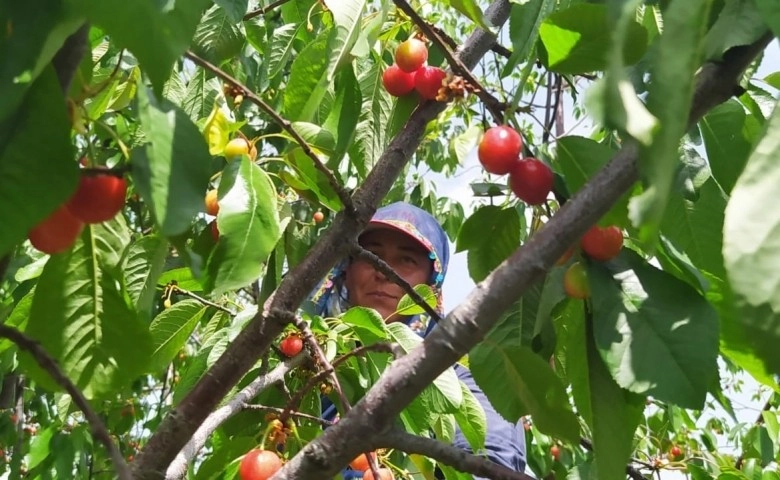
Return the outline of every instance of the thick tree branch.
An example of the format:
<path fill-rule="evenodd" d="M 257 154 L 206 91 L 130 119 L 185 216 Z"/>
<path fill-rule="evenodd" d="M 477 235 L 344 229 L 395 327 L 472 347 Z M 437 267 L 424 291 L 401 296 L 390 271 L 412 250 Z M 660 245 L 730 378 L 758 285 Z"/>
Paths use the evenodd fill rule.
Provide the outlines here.
<path fill-rule="evenodd" d="M 330 229 L 324 233 L 301 262 L 287 273 L 273 297 L 270 307 L 288 311 L 295 311 L 318 282 L 336 262 L 348 252 L 350 242 L 356 239 L 419 145 L 427 124 L 441 113 L 447 105 L 440 102 L 426 102 L 416 109 L 402 129 L 392 140 L 353 198 L 357 215 L 344 211 L 337 214 Z M 227 393 L 245 374 L 287 325 L 287 318 L 263 312 L 250 321 L 222 355 L 182 401 L 161 423 L 133 464 L 137 479 L 163 479 L 168 465 L 211 411 Z M 465 66 L 473 66 L 495 42 L 495 35 L 479 30 L 466 41 L 459 57 Z M 487 11 L 488 18 L 495 25 L 501 26 L 509 16 L 509 0 L 497 0 Z"/>
<path fill-rule="evenodd" d="M 432 321 L 439 322 L 442 318 L 436 310 L 426 303 L 424 299 L 417 293 L 411 285 L 402 278 L 385 262 L 380 258 L 362 247 L 355 241 L 351 253 L 355 257 L 363 259 L 371 264 L 380 272 L 385 275 L 388 279 L 401 287 L 407 295 L 429 315 Z"/>
<path fill-rule="evenodd" d="M 372 436 L 390 427 L 397 416 L 422 390 L 480 341 L 501 315 L 518 297 L 526 292 L 561 256 L 574 238 L 578 238 L 605 213 L 639 178 L 638 164 L 639 150 L 635 142 L 627 140 L 620 151 L 542 228 L 473 290 L 426 338 L 421 346 L 391 364 L 376 384 L 352 410 L 290 460 L 274 478 L 312 478 L 333 475 L 365 446 L 352 441 L 355 437 L 369 443 Z M 690 121 L 695 122 L 709 109 L 731 97 L 742 73 L 756 55 L 766 47 L 772 37 L 766 36 L 756 43 L 729 53 L 723 63 L 707 65 L 699 72 Z"/>
<path fill-rule="evenodd" d="M 409 16 L 428 38 L 438 46 L 447 60 L 453 72 L 462 77 L 471 85 L 475 88 L 474 92 L 485 105 L 497 124 L 503 124 L 504 120 L 503 113 L 507 106 L 501 102 L 490 94 L 479 82 L 468 67 L 455 55 L 450 51 L 447 41 L 439 36 L 438 30 L 431 27 L 411 6 L 406 0 L 394 0 L 395 5 Z"/>
<path fill-rule="evenodd" d="M 186 474 L 189 464 L 205 444 L 208 438 L 219 426 L 244 408 L 249 401 L 270 386 L 283 380 L 285 375 L 301 364 L 308 356 L 305 352 L 283 362 L 265 375 L 258 377 L 236 394 L 228 403 L 211 413 L 194 434 L 167 469 L 166 478 L 170 480 L 183 478 Z"/>
<path fill-rule="evenodd" d="M 474 455 L 460 448 L 442 442 L 435 439 L 416 436 L 400 430 L 394 429 L 379 436 L 376 442 L 379 446 L 392 448 L 409 453 L 420 454 L 434 459 L 442 463 L 453 467 L 460 471 L 497 480 L 534 480 L 534 478 L 523 473 L 515 471 L 491 461 L 483 457 Z"/>
<path fill-rule="evenodd" d="M 80 410 L 82 411 L 90 426 L 93 438 L 103 444 L 107 450 L 119 478 L 123 480 L 131 480 L 132 476 L 130 470 L 117 446 L 113 443 L 111 436 L 102 420 L 93 409 L 89 402 L 80 390 L 65 374 L 60 368 L 53 357 L 47 352 L 34 340 L 14 328 L 0 324 L 0 337 L 8 338 L 20 348 L 30 353 L 38 364 L 53 378 L 55 382 L 66 390 Z"/>
<path fill-rule="evenodd" d="M 241 90 L 243 95 L 258 106 L 267 114 L 284 130 L 289 133 L 307 156 L 312 159 L 316 168 L 325 176 L 329 184 L 333 189 L 348 212 L 355 212 L 351 197 L 332 171 L 323 163 L 303 137 L 299 134 L 288 120 L 284 118 L 262 99 L 236 79 L 219 68 L 188 50 L 184 55 L 198 65 L 219 77 L 224 81 Z"/>

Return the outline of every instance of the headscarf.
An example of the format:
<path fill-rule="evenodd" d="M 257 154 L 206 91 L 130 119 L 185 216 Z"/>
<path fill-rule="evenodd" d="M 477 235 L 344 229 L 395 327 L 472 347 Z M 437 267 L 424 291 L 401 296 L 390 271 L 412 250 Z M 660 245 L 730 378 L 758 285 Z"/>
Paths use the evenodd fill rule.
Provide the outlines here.
<path fill-rule="evenodd" d="M 437 310 L 440 314 L 442 310 L 442 285 L 446 275 L 449 258 L 449 243 L 445 232 L 436 219 L 423 209 L 404 202 L 397 202 L 378 209 L 370 221 L 363 233 L 376 228 L 392 228 L 406 234 L 418 242 L 425 248 L 432 263 L 432 272 L 428 283 L 435 291 L 438 303 Z M 333 268 L 313 291 L 305 308 L 309 313 L 324 316 L 338 316 L 349 308 L 348 293 L 344 284 L 344 273 L 349 264 L 349 259 L 344 259 Z M 428 320 L 427 316 L 421 315 L 408 318 L 407 323 L 420 334 L 426 331 Z"/>

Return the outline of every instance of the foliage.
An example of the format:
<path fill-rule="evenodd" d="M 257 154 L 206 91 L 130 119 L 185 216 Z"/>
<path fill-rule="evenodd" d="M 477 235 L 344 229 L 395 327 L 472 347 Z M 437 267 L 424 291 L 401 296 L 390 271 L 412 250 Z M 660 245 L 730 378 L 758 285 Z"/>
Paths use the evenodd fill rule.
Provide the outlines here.
<path fill-rule="evenodd" d="M 188 1 L 12 1 L 0 15 L 6 33 L 0 42 L 0 222 L 0 319 L 39 344 L 88 400 L 130 465 L 164 454 L 146 449 L 181 405 L 201 394 L 217 362 L 233 362 L 233 348 L 267 328 L 258 324 L 273 293 L 291 276 L 308 292 L 317 280 L 290 273 L 310 261 L 326 271 L 338 257 L 313 258 L 312 247 L 354 219 L 354 209 L 404 199 L 432 211 L 467 260 L 470 279 L 497 290 L 492 274 L 511 267 L 568 203 L 587 202 L 582 193 L 618 153 L 636 144 L 640 177 L 592 222 L 621 227 L 625 242 L 618 257 L 596 262 L 579 250 L 559 264 L 538 260 L 539 281 L 502 299 L 512 307 L 474 322 L 491 327 L 483 338 L 459 338 L 473 349 L 462 358 L 499 415 L 525 426 L 529 472 L 539 478 L 618 478 L 679 470 L 694 478 L 777 479 L 780 342 L 778 215 L 772 207 L 778 179 L 780 110 L 775 109 L 779 72 L 757 79 L 760 55 L 743 75 L 736 95 L 697 118 L 689 118 L 703 65 L 727 64 L 746 46 L 780 33 L 780 11 L 770 0 L 497 1 L 495 7 L 475 0 L 397 3 L 360 0 Z M 251 369 L 225 381 L 230 392 L 208 420 L 208 436 L 172 475 L 199 479 L 234 478 L 243 454 L 256 447 L 275 448 L 289 461 L 323 435 L 322 404 L 355 404 L 367 395 L 398 356 L 420 351 L 423 341 L 409 325 L 385 321 L 371 309 L 353 308 L 337 318 L 319 318 L 297 302 L 300 314 L 252 349 Z M 0 341 L 0 470 L 14 478 L 114 478 L 120 471 L 81 411 L 39 355 L 5 338 Z M 450 443 L 458 427 L 475 453 L 484 451 L 486 420 L 481 405 L 447 365 L 415 398 L 404 402 L 397 422 L 406 432 Z M 110 221 L 87 225 L 70 250 L 49 256 L 32 248 L 27 234 L 74 194 L 81 176 L 105 167 L 129 180 L 123 209 Z M 482 133 L 502 121 L 523 134 L 524 155 L 541 159 L 556 175 L 552 194 L 543 205 L 528 205 L 512 195 L 507 178 L 473 170 Z M 436 100 L 422 101 L 413 93 L 395 99 L 383 88 L 382 73 L 393 63 L 395 48 L 422 29 L 429 49 L 428 65 L 450 69 Z M 466 467 L 384 446 L 380 434 L 352 452 L 373 444 L 397 477 L 430 478 L 437 466 L 448 479 L 470 478 Z M 498 34 L 493 47 L 472 70 L 477 85 L 447 57 L 483 29 Z M 583 265 L 591 293 L 587 299 L 569 298 L 563 288 L 564 271 L 576 261 Z M 369 205 L 351 204 L 372 176 L 388 175 L 402 156 L 403 167 Z M 398 305 L 403 314 L 420 315 L 436 305 L 434 292 L 418 285 L 419 306 L 410 295 Z M 738 422 L 734 403 L 752 393 L 765 406 L 753 423 Z M 447 196 L 439 184 L 471 171 L 473 198 Z M 289 361 L 275 346 L 292 331 L 305 337 L 305 352 Z M 219 213 L 207 215 L 203 196 L 217 188 Z M 234 156 L 225 146 L 238 137 L 252 147 Z M 556 239 L 557 257 L 579 238 Z M 272 387 L 255 379 L 273 378 L 281 382 Z M 438 107 L 434 120 L 422 116 Z"/>

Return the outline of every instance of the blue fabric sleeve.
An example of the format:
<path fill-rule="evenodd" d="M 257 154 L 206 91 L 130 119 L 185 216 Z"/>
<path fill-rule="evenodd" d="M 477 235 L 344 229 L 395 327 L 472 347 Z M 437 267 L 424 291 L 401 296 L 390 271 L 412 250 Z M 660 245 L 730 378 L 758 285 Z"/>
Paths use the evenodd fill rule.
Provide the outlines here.
<path fill-rule="evenodd" d="M 485 410 L 487 427 L 485 446 L 485 453 L 490 460 L 518 472 L 524 472 L 526 463 L 526 456 L 525 433 L 521 420 L 514 424 L 509 422 L 496 412 L 481 389 L 477 385 L 470 371 L 461 365 L 456 364 L 455 368 L 457 376 L 469 389 Z M 458 427 L 453 445 L 471 452 L 471 447 Z M 475 479 L 482 478 L 474 476 Z"/>

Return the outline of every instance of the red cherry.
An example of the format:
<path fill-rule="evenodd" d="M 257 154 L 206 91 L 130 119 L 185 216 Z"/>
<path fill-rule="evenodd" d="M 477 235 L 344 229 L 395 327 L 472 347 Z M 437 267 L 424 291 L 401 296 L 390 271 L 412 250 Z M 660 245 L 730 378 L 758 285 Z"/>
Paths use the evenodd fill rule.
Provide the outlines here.
<path fill-rule="evenodd" d="M 676 445 L 675 445 L 671 447 L 669 454 L 672 460 L 674 460 L 680 457 L 683 453 L 680 447 Z"/>
<path fill-rule="evenodd" d="M 395 64 L 385 70 L 382 78 L 383 84 L 387 92 L 394 96 L 399 97 L 403 96 L 414 90 L 415 84 L 415 78 L 414 74 L 408 73 L 402 70 Z"/>
<path fill-rule="evenodd" d="M 76 192 L 67 203 L 68 207 L 74 216 L 86 223 L 94 224 L 112 219 L 122 208 L 125 203 L 127 188 L 126 179 L 107 173 L 99 173 L 97 174 L 82 174 L 79 185 Z"/>
<path fill-rule="evenodd" d="M 28 237 L 34 248 L 44 253 L 51 254 L 60 253 L 68 249 L 72 246 L 83 229 L 84 223 L 76 217 L 65 205 L 61 206 L 40 223 L 30 230 Z"/>
<path fill-rule="evenodd" d="M 504 175 L 510 172 L 514 164 L 518 161 L 523 145 L 521 136 L 513 128 L 503 125 L 487 129 L 478 146 L 478 158 L 484 169 L 490 173 L 500 175 Z"/>
<path fill-rule="evenodd" d="M 622 248 L 623 242 L 623 237 L 622 232 L 619 227 L 613 225 L 601 228 L 597 225 L 590 228 L 583 236 L 580 242 L 581 249 L 591 258 L 598 261 L 607 261 L 617 256 Z"/>
<path fill-rule="evenodd" d="M 353 470 L 360 471 L 366 471 L 370 469 L 369 462 L 365 453 L 360 453 L 349 465 Z M 376 452 L 371 452 L 370 454 L 373 459 L 376 460 Z"/>
<path fill-rule="evenodd" d="M 402 71 L 409 73 L 413 73 L 423 66 L 428 57 L 428 50 L 424 42 L 415 38 L 410 38 L 399 45 L 395 52 L 395 59 L 396 63 Z"/>
<path fill-rule="evenodd" d="M 378 468 L 377 471 L 379 475 L 379 480 L 394 480 L 394 477 L 392 471 L 386 468 Z M 364 472 L 362 479 L 367 480 L 374 480 L 375 478 L 373 472 L 369 469 Z"/>
<path fill-rule="evenodd" d="M 246 454 L 240 463 L 239 470 L 239 475 L 241 480 L 266 480 L 275 474 L 283 465 L 281 460 L 277 454 L 271 451 L 259 449 L 253 449 Z"/>
<path fill-rule="evenodd" d="M 433 100 L 437 97 L 439 90 L 442 86 L 442 82 L 446 77 L 446 72 L 440 68 L 429 66 L 424 66 L 417 70 L 414 76 L 415 82 L 415 89 L 423 99 L 429 100 Z"/>
<path fill-rule="evenodd" d="M 324 219 L 324 213 L 320 211 L 318 211 L 313 214 L 313 221 L 317 224 L 321 223 Z"/>
<path fill-rule="evenodd" d="M 555 461 L 559 461 L 560 457 L 560 448 L 556 445 L 552 445 L 551 449 L 550 450 L 552 456 Z"/>
<path fill-rule="evenodd" d="M 283 354 L 288 357 L 292 357 L 300 353 L 303 347 L 303 341 L 299 336 L 294 334 L 290 334 L 284 339 L 280 343 L 280 349 Z"/>
<path fill-rule="evenodd" d="M 511 189 L 518 198 L 531 205 L 535 205 L 544 203 L 552 189 L 554 181 L 554 176 L 552 170 L 545 164 L 539 160 L 534 158 L 526 158 L 516 162 L 512 167 L 510 172 L 509 185 Z"/>
<path fill-rule="evenodd" d="M 568 268 L 564 274 L 564 289 L 566 294 L 570 297 L 577 299 L 587 299 L 590 295 L 590 289 L 586 271 L 584 266 L 580 262 L 575 262 Z"/>

